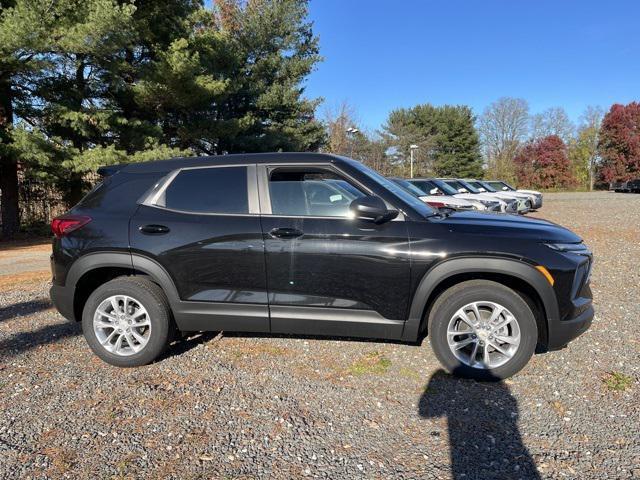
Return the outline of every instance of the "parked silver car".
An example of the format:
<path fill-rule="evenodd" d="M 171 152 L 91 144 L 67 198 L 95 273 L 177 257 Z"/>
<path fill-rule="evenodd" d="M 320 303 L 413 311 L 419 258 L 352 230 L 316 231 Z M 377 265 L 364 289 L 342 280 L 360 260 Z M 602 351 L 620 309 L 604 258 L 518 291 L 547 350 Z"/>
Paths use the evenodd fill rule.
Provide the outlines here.
<path fill-rule="evenodd" d="M 525 208 L 524 203 L 519 203 L 518 198 L 506 196 L 498 196 L 484 192 L 482 192 L 468 183 L 461 179 L 448 179 L 441 179 L 447 184 L 462 194 L 481 196 L 488 199 L 497 199 L 506 203 L 506 207 L 504 211 L 507 213 L 513 213 L 524 212 Z"/>
<path fill-rule="evenodd" d="M 425 192 L 421 189 L 407 180 L 399 177 L 389 177 L 390 180 L 409 193 L 410 193 L 429 205 L 435 208 L 441 209 L 443 208 L 457 210 L 486 210 L 486 207 L 482 203 L 475 201 L 461 198 L 457 198 L 453 196 L 440 194 L 433 195 Z"/>
<path fill-rule="evenodd" d="M 477 209 L 481 210 L 482 205 L 485 210 L 493 212 L 503 212 L 507 211 L 507 202 L 494 197 L 486 197 L 482 195 L 477 195 L 469 193 L 461 193 L 440 179 L 430 178 L 407 179 L 407 181 L 421 189 L 425 193 L 431 195 L 446 195 L 472 202 L 476 202 L 475 204 Z"/>
<path fill-rule="evenodd" d="M 529 194 L 515 191 L 506 191 L 498 190 L 492 187 L 487 183 L 481 180 L 473 179 L 465 179 L 465 182 L 476 188 L 483 193 L 488 193 L 496 196 L 500 198 L 516 198 L 519 202 L 519 213 L 527 213 L 532 209 L 535 198 L 532 194 Z"/>
<path fill-rule="evenodd" d="M 543 203 L 543 194 L 538 191 L 522 189 L 517 189 L 512 186 L 506 182 L 499 180 L 487 180 L 486 183 L 492 187 L 497 190 L 508 192 L 515 192 L 529 194 L 533 195 L 534 199 L 533 206 L 532 204 L 533 209 L 538 209 L 542 207 Z"/>

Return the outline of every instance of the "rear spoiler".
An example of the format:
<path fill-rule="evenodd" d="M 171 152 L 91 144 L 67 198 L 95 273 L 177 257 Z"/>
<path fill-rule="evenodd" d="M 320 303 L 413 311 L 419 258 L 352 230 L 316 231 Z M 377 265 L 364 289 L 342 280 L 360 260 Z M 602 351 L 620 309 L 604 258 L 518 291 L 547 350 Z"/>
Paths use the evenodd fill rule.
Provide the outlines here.
<path fill-rule="evenodd" d="M 117 165 L 112 165 L 99 167 L 97 171 L 98 175 L 99 175 L 103 178 L 105 178 L 113 175 L 128 165 L 129 164 L 119 164 Z"/>

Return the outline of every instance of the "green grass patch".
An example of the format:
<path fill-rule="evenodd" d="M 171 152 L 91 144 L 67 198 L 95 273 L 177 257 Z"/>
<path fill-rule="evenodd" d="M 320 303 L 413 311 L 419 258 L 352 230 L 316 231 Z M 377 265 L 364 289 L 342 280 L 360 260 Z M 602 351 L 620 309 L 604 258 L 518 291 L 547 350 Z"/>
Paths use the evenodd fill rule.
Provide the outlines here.
<path fill-rule="evenodd" d="M 603 382 L 606 388 L 611 391 L 624 391 L 628 389 L 633 383 L 633 378 L 620 372 L 613 371 L 610 372 L 604 377 Z"/>
<path fill-rule="evenodd" d="M 407 367 L 401 367 L 399 371 L 400 375 L 404 377 L 410 378 L 418 381 L 422 380 L 422 376 L 415 370 Z"/>
<path fill-rule="evenodd" d="M 392 363 L 389 359 L 385 357 L 382 353 L 374 351 L 366 354 L 365 356 L 351 365 L 348 370 L 350 374 L 358 376 L 368 374 L 385 374 L 388 370 Z"/>

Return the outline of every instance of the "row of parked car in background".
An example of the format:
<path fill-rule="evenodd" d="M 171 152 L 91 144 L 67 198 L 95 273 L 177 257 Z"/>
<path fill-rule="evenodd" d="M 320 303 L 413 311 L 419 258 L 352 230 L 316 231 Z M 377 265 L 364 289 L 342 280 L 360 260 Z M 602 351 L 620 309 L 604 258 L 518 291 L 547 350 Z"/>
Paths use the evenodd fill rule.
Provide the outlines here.
<path fill-rule="evenodd" d="M 459 179 L 447 178 L 415 178 L 407 179 L 391 176 L 390 180 L 405 190 L 431 206 L 443 210 L 452 210 L 456 211 L 473 210 L 506 213 L 515 213 L 524 214 L 542 207 L 543 197 L 539 191 L 517 189 L 505 182 L 500 180 Z"/>
<path fill-rule="evenodd" d="M 611 182 L 609 186 L 609 190 L 617 192 L 630 193 L 640 193 L 640 179 L 636 179 L 627 181 Z"/>

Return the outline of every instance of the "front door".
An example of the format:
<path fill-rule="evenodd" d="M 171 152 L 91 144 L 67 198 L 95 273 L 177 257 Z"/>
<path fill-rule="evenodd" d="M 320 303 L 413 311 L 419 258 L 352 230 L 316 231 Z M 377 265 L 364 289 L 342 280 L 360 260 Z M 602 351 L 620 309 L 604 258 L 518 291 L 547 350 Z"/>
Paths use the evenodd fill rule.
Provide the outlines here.
<path fill-rule="evenodd" d="M 399 338 L 408 308 L 410 280 L 407 227 L 402 218 L 379 225 L 350 217 L 349 205 L 354 198 L 368 194 L 365 188 L 331 165 L 259 166 L 261 218 L 265 247 L 271 328 L 275 332 Z"/>

